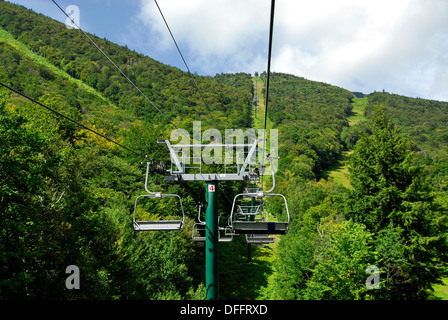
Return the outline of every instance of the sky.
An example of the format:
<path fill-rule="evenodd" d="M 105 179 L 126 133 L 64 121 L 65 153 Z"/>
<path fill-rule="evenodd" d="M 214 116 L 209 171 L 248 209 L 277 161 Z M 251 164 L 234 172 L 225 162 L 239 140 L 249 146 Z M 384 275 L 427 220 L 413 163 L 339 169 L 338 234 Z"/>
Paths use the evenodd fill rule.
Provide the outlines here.
<path fill-rule="evenodd" d="M 448 0 L 277 0 L 275 6 L 271 71 L 286 73 L 364 93 L 384 90 L 391 93 L 434 100 L 448 101 Z M 271 0 L 157 0 L 159 5 L 191 71 L 199 75 L 211 75 L 236 72 L 261 73 L 267 69 L 270 11 Z M 166 64 L 187 70 L 166 27 L 154 0 L 55 0 L 63 9 L 75 4 L 79 9 L 79 25 L 83 30 L 122 45 Z M 65 23 L 66 17 L 51 0 L 9 0 L 60 21 Z"/>

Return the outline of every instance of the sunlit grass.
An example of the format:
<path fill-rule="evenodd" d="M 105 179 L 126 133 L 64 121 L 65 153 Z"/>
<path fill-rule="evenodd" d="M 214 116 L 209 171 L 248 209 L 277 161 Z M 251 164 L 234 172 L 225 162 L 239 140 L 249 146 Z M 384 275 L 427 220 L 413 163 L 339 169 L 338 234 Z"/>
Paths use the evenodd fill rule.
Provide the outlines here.
<path fill-rule="evenodd" d="M 437 284 L 433 286 L 434 291 L 432 296 L 431 299 L 438 300 L 448 300 L 448 278 L 444 278 L 443 280 L 442 278 L 443 284 Z"/>
<path fill-rule="evenodd" d="M 343 159 L 339 161 L 339 163 L 332 168 L 329 169 L 328 178 L 344 186 L 345 187 L 350 188 L 349 173 L 348 167 L 347 158 L 353 151 L 352 150 L 343 152 Z M 364 115 L 364 111 L 367 105 L 368 101 L 366 97 L 362 98 L 354 98 L 352 104 L 353 108 L 350 116 L 347 117 L 350 126 L 356 125 L 359 122 L 366 119 Z"/>
<path fill-rule="evenodd" d="M 51 70 L 56 74 L 61 77 L 67 80 L 74 82 L 79 87 L 83 89 L 89 93 L 94 95 L 109 105 L 113 105 L 110 101 L 101 95 L 95 90 L 80 80 L 72 77 L 64 71 L 62 69 L 58 68 L 52 64 L 46 59 L 38 54 L 34 52 L 24 44 L 16 39 L 8 32 L 0 27 L 0 42 L 4 42 L 8 44 L 16 49 L 24 55 L 35 61 L 39 64 L 43 65 Z"/>
<path fill-rule="evenodd" d="M 356 124 L 360 121 L 365 119 L 364 114 L 365 109 L 367 105 L 368 101 L 366 97 L 362 98 L 354 98 L 353 101 L 352 105 L 353 105 L 352 113 L 348 118 L 348 119 L 350 126 L 352 126 Z"/>

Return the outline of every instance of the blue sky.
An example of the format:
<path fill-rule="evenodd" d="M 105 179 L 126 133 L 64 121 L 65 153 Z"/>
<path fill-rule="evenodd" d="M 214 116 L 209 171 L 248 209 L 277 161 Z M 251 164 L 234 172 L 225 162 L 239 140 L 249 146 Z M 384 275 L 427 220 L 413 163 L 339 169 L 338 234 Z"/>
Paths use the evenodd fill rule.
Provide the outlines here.
<path fill-rule="evenodd" d="M 271 71 L 283 72 L 343 87 L 349 90 L 367 93 L 384 90 L 388 92 L 423 98 L 448 101 L 448 0 L 312 0 L 277 0 L 276 5 L 272 63 Z M 270 0 L 157 0 L 192 72 L 202 75 L 231 72 L 261 72 L 266 69 L 268 39 Z M 186 70 L 153 0 L 56 0 L 64 8 L 75 4 L 80 9 L 80 25 L 83 30 L 105 38 L 167 64 Z M 9 0 L 65 23 L 66 18 L 51 0 Z"/>

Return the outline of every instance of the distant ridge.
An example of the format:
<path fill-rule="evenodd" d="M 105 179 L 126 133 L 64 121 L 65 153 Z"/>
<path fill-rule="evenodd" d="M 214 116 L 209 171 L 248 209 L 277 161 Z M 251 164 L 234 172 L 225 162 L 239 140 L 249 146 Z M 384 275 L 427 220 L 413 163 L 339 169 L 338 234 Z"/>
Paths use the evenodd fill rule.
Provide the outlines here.
<path fill-rule="evenodd" d="M 352 92 L 355 97 L 360 98 L 364 98 L 365 96 L 365 94 L 361 92 Z"/>

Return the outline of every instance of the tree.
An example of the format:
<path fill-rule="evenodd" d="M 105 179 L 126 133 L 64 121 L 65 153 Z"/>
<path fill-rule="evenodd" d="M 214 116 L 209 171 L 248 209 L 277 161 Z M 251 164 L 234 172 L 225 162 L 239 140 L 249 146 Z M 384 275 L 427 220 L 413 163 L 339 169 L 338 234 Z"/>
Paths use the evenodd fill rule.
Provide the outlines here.
<path fill-rule="evenodd" d="M 354 197 L 356 198 L 355 209 L 352 216 L 355 220 L 364 223 L 371 230 L 376 232 L 388 226 L 390 222 L 399 223 L 404 218 L 401 214 L 404 202 L 431 201 L 430 189 L 425 182 L 422 173 L 422 167 L 412 165 L 413 155 L 409 150 L 409 141 L 403 137 L 393 123 L 386 118 L 380 107 L 374 113 L 371 120 L 372 135 L 365 135 L 356 145 L 353 155 L 350 159 L 350 182 L 354 189 Z"/>
<path fill-rule="evenodd" d="M 329 222 L 321 227 L 320 236 L 320 243 L 315 253 L 317 264 L 313 272 L 313 276 L 306 284 L 307 288 L 305 298 L 309 299 L 356 300 L 369 298 L 368 292 L 365 283 L 366 275 L 365 271 L 368 266 L 372 264 L 373 255 L 371 245 L 371 236 L 366 230 L 364 225 L 348 221 L 344 221 L 340 223 Z"/>
<path fill-rule="evenodd" d="M 406 281 L 388 281 L 388 298 L 424 298 L 431 286 L 441 275 L 440 264 L 442 256 L 446 250 L 446 242 L 442 235 L 446 227 L 443 217 L 447 215 L 435 204 L 430 187 L 424 177 L 422 167 L 413 165 L 413 154 L 410 150 L 409 141 L 400 134 L 400 130 L 390 121 L 386 117 L 381 107 L 377 107 L 372 114 L 371 123 L 371 135 L 365 135 L 357 142 L 353 155 L 350 160 L 350 176 L 353 189 L 351 200 L 351 207 L 346 213 L 346 217 L 363 224 L 374 234 L 378 248 L 382 248 L 379 257 L 378 265 L 385 273 L 391 266 L 387 257 L 392 249 L 399 257 L 399 261 L 394 261 L 394 268 L 398 269 Z M 393 248 L 384 246 L 393 238 L 399 241 L 400 246 Z"/>
<path fill-rule="evenodd" d="M 270 298 L 275 299 L 294 300 L 303 299 L 305 293 L 307 281 L 311 278 L 313 269 L 315 265 L 314 257 L 314 253 L 316 245 L 316 235 L 309 232 L 307 233 L 302 231 L 289 235 L 279 243 L 279 252 L 277 261 L 275 263 L 275 268 L 274 281 L 270 284 L 272 293 Z"/>
<path fill-rule="evenodd" d="M 42 111 L 38 117 L 31 119 L 33 105 L 23 109 L 7 102 L 7 98 L 3 94 L 0 98 L 0 272 L 0 299 L 12 298 L 31 299 L 38 297 L 44 299 L 93 297 L 98 298 L 110 298 L 112 293 L 111 276 L 119 267 L 116 262 L 114 250 L 118 234 L 109 217 L 96 211 L 98 203 L 89 189 L 84 186 L 81 176 L 86 168 L 86 160 L 90 160 L 65 139 L 61 133 L 61 128 L 54 118 Z M 67 266 L 74 264 L 80 267 L 82 278 L 82 290 L 67 291 L 61 280 L 65 278 L 64 271 Z"/>
<path fill-rule="evenodd" d="M 41 205 L 37 198 L 42 192 L 43 181 L 42 174 L 44 170 L 43 163 L 39 158 L 39 152 L 43 144 L 43 139 L 25 129 L 26 119 L 18 115 L 13 114 L 6 109 L 6 96 L 0 92 L 0 215 L 0 262 L 0 298 L 13 297 L 23 297 L 29 294 L 29 285 L 35 277 L 36 269 L 31 263 L 31 259 L 37 259 L 35 247 L 39 246 L 39 239 L 33 236 L 40 231 L 38 216 Z"/>

